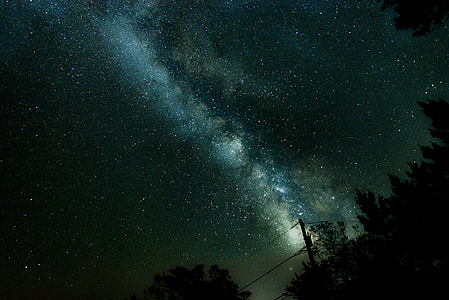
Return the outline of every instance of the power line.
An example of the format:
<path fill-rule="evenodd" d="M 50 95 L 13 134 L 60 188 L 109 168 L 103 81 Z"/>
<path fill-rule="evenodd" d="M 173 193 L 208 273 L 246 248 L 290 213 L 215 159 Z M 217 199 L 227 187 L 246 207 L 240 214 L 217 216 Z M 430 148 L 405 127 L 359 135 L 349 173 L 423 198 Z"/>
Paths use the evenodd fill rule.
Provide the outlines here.
<path fill-rule="evenodd" d="M 283 233 L 277 237 L 273 238 L 272 240 L 268 241 L 266 245 L 268 246 L 269 245 L 280 239 L 280 238 L 289 232 L 293 229 L 298 225 L 300 224 L 299 219 L 298 222 L 297 222 L 292 226 L 291 227 L 291 228 L 287 230 Z"/>
<path fill-rule="evenodd" d="M 356 221 L 359 219 L 357 218 L 349 218 L 341 217 L 343 218 L 334 219 L 314 221 L 304 222 L 308 225 L 315 225 L 320 224 L 325 222 L 332 223 L 342 222 L 349 221 Z"/>
<path fill-rule="evenodd" d="M 285 299 L 289 297 L 290 297 L 292 296 L 284 293 L 273 299 L 274 300 L 281 300 Z"/>
<path fill-rule="evenodd" d="M 261 275 L 247 284 L 243 287 L 239 289 L 239 292 L 245 289 L 261 279 L 291 259 L 307 251 L 307 244 L 297 252 L 284 260 Z M 334 223 L 337 222 L 342 222 L 342 220 L 357 220 L 354 218 L 341 218 L 343 219 L 331 220 L 326 220 L 307 222 L 310 225 L 320 224 L 324 222 Z M 267 245 L 279 239 L 284 235 L 301 223 L 302 221 L 300 218 L 297 223 L 296 223 L 289 229 L 277 237 L 269 241 Z M 280 300 L 285 299 L 292 296 L 284 293 L 273 300 Z M 260 250 L 253 253 L 250 257 L 261 251 Z M 308 237 L 303 232 L 304 240 Z M 243 261 L 233 266 L 234 267 L 242 263 Z M 304 224 L 301 228 L 303 229 Z"/>
<path fill-rule="evenodd" d="M 290 227 L 290 228 L 279 235 L 273 238 L 267 242 L 263 248 L 262 247 L 257 250 L 249 255 L 248 254 L 245 258 L 229 267 L 232 270 L 246 261 L 250 258 L 254 256 L 259 253 L 268 246 L 275 242 L 281 238 L 293 229 L 298 225 L 299 225 L 299 221 L 298 220 L 295 224 Z M 308 220 L 307 225 L 315 225 L 320 224 L 324 222 L 334 223 L 339 222 L 343 222 L 346 220 L 359 220 L 356 218 L 345 218 L 343 217 L 338 219 L 324 220 L 309 221 Z"/>
<path fill-rule="evenodd" d="M 239 289 L 239 292 L 243 290 L 253 284 L 267 275 L 285 263 L 289 260 L 299 255 L 304 252 L 305 247 L 303 247 L 303 248 L 294 254 L 284 260 L 275 266 L 249 283 L 243 287 Z"/>
<path fill-rule="evenodd" d="M 287 230 L 276 237 L 273 238 L 267 242 L 263 248 L 262 247 L 258 250 L 249 255 L 243 260 L 237 263 L 230 267 L 230 269 L 233 269 L 241 264 L 246 260 L 250 258 L 260 252 L 268 246 L 278 240 L 289 232 L 297 226 L 300 222 L 298 221 Z"/>

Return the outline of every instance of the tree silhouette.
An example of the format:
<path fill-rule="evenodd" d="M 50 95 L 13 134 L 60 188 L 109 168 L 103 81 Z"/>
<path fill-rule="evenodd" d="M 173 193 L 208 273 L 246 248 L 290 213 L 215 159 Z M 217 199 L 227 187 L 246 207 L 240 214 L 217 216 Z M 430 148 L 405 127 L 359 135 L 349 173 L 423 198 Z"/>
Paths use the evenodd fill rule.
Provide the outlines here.
<path fill-rule="evenodd" d="M 447 251 L 442 250 L 441 240 L 446 226 L 445 211 L 445 205 L 449 199 L 449 104 L 441 100 L 427 103 L 420 103 L 425 115 L 432 119 L 431 135 L 436 139 L 431 146 L 421 146 L 422 154 L 424 160 L 420 163 L 409 163 L 410 171 L 406 171 L 407 179 L 401 179 L 397 176 L 390 175 L 392 190 L 392 196 L 386 198 L 380 197 L 376 198 L 371 192 L 365 193 L 357 192 L 356 199 L 363 213 L 358 217 L 366 231 L 373 236 L 381 237 L 386 241 L 391 243 L 390 247 L 410 263 L 415 268 L 427 268 L 447 261 Z"/>
<path fill-rule="evenodd" d="M 445 294 L 445 280 L 449 278 L 447 270 L 448 252 L 445 246 L 446 212 L 446 204 L 449 198 L 449 104 L 441 100 L 425 103 L 419 103 L 425 115 L 431 118 L 432 122 L 431 134 L 435 140 L 430 146 L 421 146 L 423 160 L 419 163 L 409 163 L 410 169 L 402 179 L 397 176 L 390 175 L 392 195 L 388 197 L 378 197 L 370 191 L 366 192 L 356 191 L 356 201 L 361 211 L 358 217 L 366 232 L 356 239 L 336 244 L 337 249 L 332 250 L 329 256 L 318 263 L 315 269 L 308 266 L 304 273 L 294 279 L 287 291 L 302 299 L 393 299 L 420 298 L 427 299 Z"/>
<path fill-rule="evenodd" d="M 345 243 L 347 239 L 345 223 L 340 221 L 341 222 L 332 222 L 324 221 L 318 224 L 314 225 L 313 224 L 310 228 L 312 238 L 314 241 L 313 250 L 316 257 L 318 254 L 318 259 L 323 259 L 327 258 L 331 256 L 336 252 L 340 251 L 341 248 L 345 246 Z"/>
<path fill-rule="evenodd" d="M 351 252 L 351 242 L 348 238 L 345 232 L 345 224 L 342 222 L 333 223 L 327 222 L 322 222 L 318 225 L 311 226 L 310 230 L 314 240 L 314 244 L 313 249 L 317 262 L 314 267 L 309 263 L 304 263 L 304 272 L 300 275 L 295 274 L 295 278 L 292 280 L 291 285 L 286 288 L 287 293 L 295 296 L 299 299 L 330 299 L 335 298 L 342 286 L 348 280 L 353 258 Z"/>
<path fill-rule="evenodd" d="M 390 175 L 392 194 L 389 198 L 376 197 L 370 192 L 365 193 L 357 192 L 356 199 L 363 213 L 358 217 L 364 227 L 371 244 L 376 244 L 374 255 L 377 261 L 382 260 L 388 263 L 389 274 L 401 275 L 403 286 L 412 287 L 414 296 L 432 293 L 436 295 L 442 291 L 442 278 L 447 278 L 447 271 L 448 253 L 446 249 L 444 240 L 446 225 L 446 204 L 449 199 L 449 117 L 449 104 L 440 99 L 439 101 L 432 101 L 428 103 L 419 103 L 425 115 L 431 118 L 432 122 L 431 134 L 435 139 L 431 146 L 421 146 L 423 161 L 419 163 L 409 163 L 410 171 L 406 171 L 406 178 L 402 179 L 397 176 Z"/>
<path fill-rule="evenodd" d="M 381 10 L 386 11 L 392 8 L 398 13 L 398 16 L 394 19 L 395 27 L 399 30 L 412 28 L 413 32 L 413 36 L 421 36 L 425 35 L 444 23 L 449 17 L 449 1 L 445 0 L 375 0 L 378 2 L 382 2 Z"/>
<path fill-rule="evenodd" d="M 357 274 L 359 288 L 369 283 L 387 286 L 392 282 L 396 283 L 389 288 L 402 296 L 416 297 L 420 296 L 428 298 L 430 294 L 437 295 L 443 292 L 442 278 L 447 278 L 447 267 L 448 255 L 443 237 L 447 226 L 445 217 L 446 213 L 445 207 L 449 197 L 449 118 L 449 104 L 441 100 L 425 103 L 419 103 L 425 115 L 432 120 L 431 134 L 435 140 L 430 146 L 421 146 L 423 160 L 419 163 L 409 163 L 410 171 L 407 171 L 404 179 L 390 174 L 392 193 L 390 197 L 377 197 L 371 192 L 364 193 L 357 190 L 356 200 L 362 211 L 358 218 L 367 232 L 363 238 L 370 259 L 366 260 L 363 269 L 370 272 L 361 272 Z M 357 281 L 352 281 L 353 287 Z"/>
<path fill-rule="evenodd" d="M 251 292 L 239 292 L 237 284 L 232 281 L 228 270 L 221 269 L 216 265 L 211 266 L 207 277 L 203 271 L 204 265 L 198 265 L 191 270 L 181 267 L 177 267 L 169 271 L 169 274 L 156 275 L 153 284 L 149 289 L 145 291 L 144 299 L 194 300 L 210 299 L 225 300 L 244 300 L 249 299 Z"/>

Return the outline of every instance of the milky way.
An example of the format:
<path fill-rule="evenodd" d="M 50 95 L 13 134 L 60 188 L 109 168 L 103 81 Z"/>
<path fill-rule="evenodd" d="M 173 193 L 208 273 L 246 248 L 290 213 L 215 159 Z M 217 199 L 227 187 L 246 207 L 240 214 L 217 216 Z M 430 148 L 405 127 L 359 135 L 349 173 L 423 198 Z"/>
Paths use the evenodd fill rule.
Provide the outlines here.
<path fill-rule="evenodd" d="M 161 63 L 153 46 L 154 40 L 152 34 L 144 35 L 135 30 L 137 20 L 119 15 L 108 19 L 96 20 L 105 39 L 116 52 L 117 57 L 127 73 L 125 77 L 141 85 L 142 101 L 147 102 L 158 110 L 175 133 L 182 138 L 189 139 L 201 146 L 202 150 L 207 152 L 210 158 L 218 163 L 220 167 L 226 170 L 238 187 L 239 193 L 235 206 L 251 206 L 256 208 L 255 217 L 259 222 L 267 224 L 275 232 L 285 232 L 300 218 L 316 221 L 320 219 L 320 213 L 337 218 L 346 218 L 354 209 L 354 205 L 349 205 L 346 211 L 337 209 L 337 205 L 332 206 L 332 202 L 336 202 L 332 185 L 327 181 L 327 174 L 322 178 L 314 178 L 299 167 L 288 166 L 289 162 L 276 162 L 273 158 L 275 151 L 259 145 L 253 133 L 249 132 L 235 117 L 218 116 L 198 97 L 193 95 L 186 83 L 175 79 L 168 68 Z M 227 89 L 235 89 L 240 87 L 248 76 L 240 72 L 240 78 L 229 79 L 227 75 L 230 69 L 242 69 L 237 66 L 222 67 L 215 50 L 208 45 L 212 43 L 203 36 L 197 47 L 206 49 L 182 49 L 181 51 L 194 51 L 189 58 L 181 58 L 185 68 L 194 68 L 193 72 L 199 72 L 206 76 L 219 78 Z M 286 244 L 297 250 L 302 243 L 299 227 L 288 234 Z M 150 3 L 145 10 L 145 18 L 156 19 L 154 15 L 148 14 L 158 3 Z M 320 189 L 311 188 L 313 197 L 304 190 L 306 184 L 321 185 Z M 196 60 L 204 66 L 189 66 Z M 157 29 L 160 24 L 153 24 Z M 195 32 L 195 36 L 202 34 Z M 226 97 L 220 101 L 227 101 Z"/>
<path fill-rule="evenodd" d="M 151 95 L 152 105 L 156 105 L 158 110 L 165 116 L 170 125 L 180 136 L 199 142 L 204 151 L 210 152 L 210 157 L 226 168 L 240 186 L 242 194 L 238 205 L 245 206 L 251 204 L 257 208 L 258 217 L 262 222 L 266 222 L 276 230 L 282 232 L 289 228 L 305 212 L 297 188 L 292 190 L 287 182 L 283 171 L 279 170 L 268 154 L 268 150 L 259 150 L 265 154 L 260 157 L 250 157 L 248 152 L 253 151 L 249 135 L 237 121 L 223 119 L 214 115 L 202 101 L 181 88 L 174 79 L 170 77 L 168 70 L 158 62 L 151 45 L 151 41 L 142 41 L 132 30 L 132 24 L 129 20 L 120 17 L 108 22 L 102 27 L 105 31 L 105 39 L 112 41 L 111 46 L 115 48 L 122 64 L 126 66 L 136 81 L 145 83 L 142 97 L 144 101 L 147 96 Z M 289 241 L 293 247 L 298 248 L 298 231 L 294 241 Z"/>
<path fill-rule="evenodd" d="M 353 198 L 354 188 L 371 189 L 378 193 L 389 194 L 387 173 L 403 172 L 407 160 L 419 159 L 419 144 L 428 143 L 427 122 L 420 113 L 415 101 L 446 96 L 449 82 L 447 49 L 446 28 L 428 37 L 413 39 L 408 32 L 396 32 L 389 16 L 371 19 L 369 11 L 379 9 L 375 4 L 350 1 L 113 1 L 57 1 L 3 2 L 1 59 L 2 67 L 2 129 L 6 134 L 0 162 L 4 179 L 1 212 L 7 226 L 2 233 L 6 259 L 0 267 L 10 274 L 7 293 L 41 293 L 53 286 L 63 296 L 112 297 L 127 296 L 148 286 L 152 276 L 177 265 L 216 264 L 230 269 L 241 286 L 303 247 L 304 243 L 297 224 L 299 217 L 308 224 L 324 220 L 354 222 L 357 211 Z M 302 262 L 292 260 L 279 274 L 251 288 L 260 299 L 277 297 Z"/>

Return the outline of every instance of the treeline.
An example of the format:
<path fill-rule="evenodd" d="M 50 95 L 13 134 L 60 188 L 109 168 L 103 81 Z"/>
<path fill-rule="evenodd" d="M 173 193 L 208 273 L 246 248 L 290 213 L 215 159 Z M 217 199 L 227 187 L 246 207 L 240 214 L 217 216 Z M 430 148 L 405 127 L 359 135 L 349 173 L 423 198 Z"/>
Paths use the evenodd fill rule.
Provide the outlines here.
<path fill-rule="evenodd" d="M 250 298 L 251 293 L 247 291 L 240 291 L 237 284 L 232 281 L 228 270 L 221 269 L 216 265 L 211 266 L 208 272 L 205 274 L 203 265 L 198 265 L 191 270 L 181 267 L 170 270 L 168 274 L 160 274 L 155 276 L 154 281 L 150 288 L 144 290 L 144 300 L 154 299 L 163 300 L 207 300 L 211 299 L 218 300 L 246 300 Z M 134 293 L 130 299 L 133 300 L 139 300 Z"/>
<path fill-rule="evenodd" d="M 287 293 L 299 299 L 422 299 L 445 298 L 447 294 L 445 285 L 449 277 L 447 266 L 449 253 L 444 239 L 448 225 L 446 209 L 449 201 L 449 104 L 440 100 L 426 103 L 419 103 L 425 115 L 431 118 L 432 122 L 431 134 L 435 140 L 430 146 L 421 146 L 423 160 L 419 163 L 409 163 L 410 170 L 405 173 L 404 179 L 390 175 L 392 195 L 388 197 L 378 197 L 372 192 L 356 191 L 356 201 L 361 211 L 358 218 L 364 229 L 363 233 L 355 239 L 345 238 L 343 223 L 339 225 L 325 224 L 315 230 L 321 238 L 318 247 L 318 262 L 314 265 L 307 264 L 304 272 L 295 278 L 287 289 Z"/>
<path fill-rule="evenodd" d="M 358 218 L 364 230 L 355 238 L 349 239 L 346 235 L 346 225 L 342 223 L 322 223 L 309 228 L 314 238 L 313 252 L 316 263 L 304 263 L 304 271 L 293 279 L 283 295 L 303 300 L 316 299 L 348 300 L 357 299 L 427 299 L 448 297 L 445 285 L 449 277 L 447 265 L 449 252 L 446 246 L 446 209 L 449 199 L 449 104 L 442 100 L 419 103 L 425 115 L 432 119 L 432 128 L 429 130 L 435 141 L 429 146 L 421 146 L 423 161 L 409 164 L 410 169 L 402 179 L 390 174 L 392 194 L 388 197 L 377 196 L 371 191 L 356 191 L 355 199 L 360 208 Z M 212 266 L 206 275 L 201 264 L 191 270 L 180 267 L 170 270 L 168 274 L 157 275 L 152 286 L 144 292 L 144 299 L 163 299 L 190 300 L 197 299 L 245 300 L 250 298 L 251 292 L 240 291 L 236 283 L 232 281 L 229 271 Z"/>

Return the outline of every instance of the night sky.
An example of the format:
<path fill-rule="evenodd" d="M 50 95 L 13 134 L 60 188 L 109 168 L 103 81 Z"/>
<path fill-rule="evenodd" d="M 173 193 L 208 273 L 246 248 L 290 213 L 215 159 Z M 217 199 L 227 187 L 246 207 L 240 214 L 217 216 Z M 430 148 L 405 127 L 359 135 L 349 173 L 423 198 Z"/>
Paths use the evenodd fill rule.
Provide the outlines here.
<path fill-rule="evenodd" d="M 0 299 L 67 299 L 121 299 L 150 286 L 154 274 L 178 266 L 191 267 L 199 263 L 227 268 L 241 287 L 304 246 L 299 228 L 288 231 L 301 217 L 307 224 L 327 220 L 355 221 L 357 210 L 353 199 L 355 188 L 370 189 L 379 194 L 389 194 L 388 173 L 403 174 L 407 162 L 421 158 L 418 144 L 429 144 L 428 121 L 421 113 L 416 102 L 449 97 L 449 29 L 442 27 L 425 37 L 413 38 L 410 31 L 396 31 L 393 24 L 394 11 L 380 17 L 380 6 L 372 1 L 202 0 L 79 1 L 15 0 L 0 3 L 0 64 L 1 123 L 0 164 L 1 185 L 0 204 Z M 272 299 L 279 296 L 301 265 L 302 258 L 298 256 L 250 288 L 254 299 Z"/>

